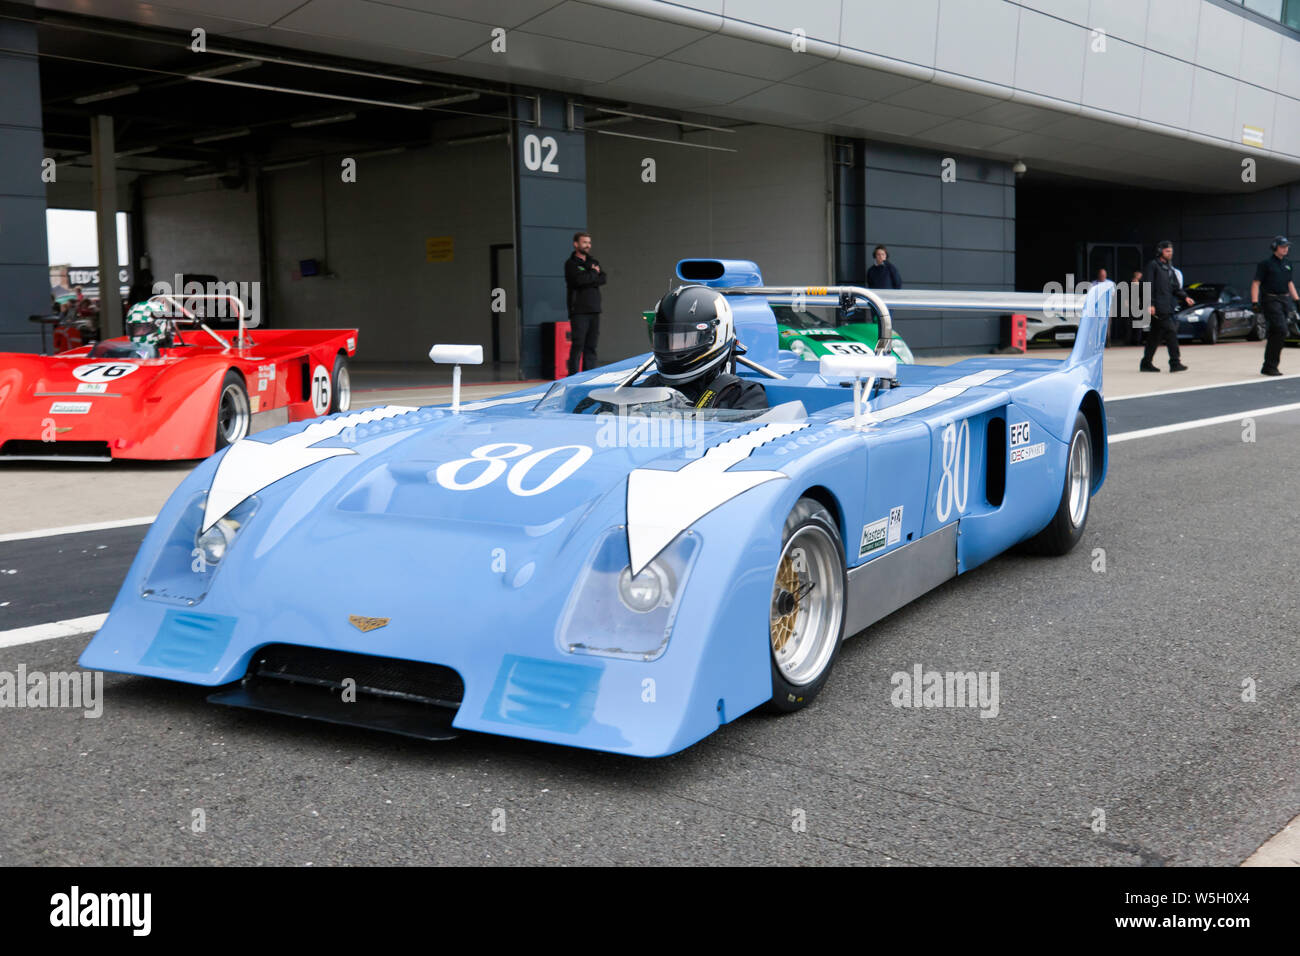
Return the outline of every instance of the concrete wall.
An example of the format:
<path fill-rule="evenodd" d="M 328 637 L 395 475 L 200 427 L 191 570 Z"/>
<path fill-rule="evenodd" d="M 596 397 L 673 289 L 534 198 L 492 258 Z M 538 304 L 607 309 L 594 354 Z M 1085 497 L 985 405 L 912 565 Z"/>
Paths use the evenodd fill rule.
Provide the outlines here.
<path fill-rule="evenodd" d="M 40 174 L 43 151 L 39 68 L 36 58 L 36 35 L 32 25 L 15 22 L 0 22 L 0 48 L 24 51 L 32 55 L 0 53 L 0 157 L 0 351 L 39 351 L 41 338 L 39 328 L 28 321 L 28 315 L 49 313 L 51 304 L 49 292 L 45 186 Z"/>
<path fill-rule="evenodd" d="M 250 282 L 259 280 L 259 261 L 256 187 L 252 183 L 237 189 L 226 189 L 216 180 L 189 182 L 177 175 L 151 177 L 142 180 L 142 203 L 144 223 L 145 248 L 140 252 L 149 254 L 155 281 L 172 282 L 176 273 L 213 274 L 223 281 Z"/>
<path fill-rule="evenodd" d="M 764 126 L 742 126 L 733 134 L 698 132 L 685 135 L 688 142 L 725 146 L 738 152 L 726 153 L 587 133 L 588 230 L 592 233 L 593 251 L 610 277 L 604 289 L 599 354 L 602 363 L 646 351 L 649 346 L 640 312 L 653 308 L 660 297 L 678 282 L 674 271 L 677 260 L 694 257 L 725 257 L 755 260 L 769 284 L 824 284 L 830 280 L 828 164 L 825 136 Z M 666 138 L 673 135 L 672 128 L 659 124 L 610 126 L 613 131 Z M 642 182 L 642 163 L 647 157 L 656 160 L 656 182 Z M 569 252 L 567 244 L 554 252 L 561 261 Z"/>
<path fill-rule="evenodd" d="M 277 327 L 359 327 L 359 361 L 420 361 L 435 341 L 482 345 L 490 357 L 491 329 L 489 244 L 513 242 L 509 148 L 503 140 L 455 147 L 443 145 L 387 156 L 359 157 L 356 183 L 343 183 L 334 160 L 267 174 L 270 274 L 269 315 Z M 455 258 L 450 262 L 426 262 L 426 238 L 453 236 Z M 302 259 L 319 258 L 334 277 L 292 278 Z M 508 345 L 503 344 L 503 358 L 514 354 L 512 323 Z"/>
<path fill-rule="evenodd" d="M 359 361 L 421 361 L 434 341 L 482 344 L 491 356 L 489 244 L 513 242 L 508 151 L 504 141 L 454 147 L 440 146 L 383 156 L 357 157 L 357 181 L 344 184 L 336 156 L 263 175 L 267 218 L 268 286 L 261 291 L 263 315 L 270 326 L 282 328 L 356 327 L 360 330 Z M 156 280 L 170 280 L 174 273 L 205 273 L 236 282 L 260 280 L 257 186 L 228 190 L 215 181 L 186 182 L 179 175 L 147 178 L 143 188 L 146 244 Z M 426 238 L 454 238 L 452 262 L 426 262 Z M 513 302 L 503 324 L 503 359 L 515 356 Z M 324 274 L 308 278 L 294 277 L 303 259 L 319 259 Z"/>
<path fill-rule="evenodd" d="M 1008 164 L 891 145 L 867 143 L 863 157 L 865 211 L 863 242 L 868 263 L 875 244 L 885 245 L 907 288 L 931 288 L 1012 290 L 1015 282 L 1015 178 Z M 949 350 L 996 346 L 999 338 L 999 317 L 967 314 L 899 313 L 894 326 L 914 350 Z M 955 160 L 954 181 L 942 181 L 944 159 Z"/>

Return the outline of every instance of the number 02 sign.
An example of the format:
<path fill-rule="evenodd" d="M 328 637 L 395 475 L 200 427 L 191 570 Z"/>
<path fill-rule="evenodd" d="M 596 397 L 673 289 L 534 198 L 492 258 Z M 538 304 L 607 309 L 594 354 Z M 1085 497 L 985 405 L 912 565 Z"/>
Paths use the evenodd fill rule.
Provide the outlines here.
<path fill-rule="evenodd" d="M 540 137 L 536 134 L 529 133 L 523 138 L 523 161 L 526 168 L 531 171 L 541 171 L 551 173 L 558 173 L 560 169 L 557 162 L 558 146 L 556 139 L 552 136 Z"/>

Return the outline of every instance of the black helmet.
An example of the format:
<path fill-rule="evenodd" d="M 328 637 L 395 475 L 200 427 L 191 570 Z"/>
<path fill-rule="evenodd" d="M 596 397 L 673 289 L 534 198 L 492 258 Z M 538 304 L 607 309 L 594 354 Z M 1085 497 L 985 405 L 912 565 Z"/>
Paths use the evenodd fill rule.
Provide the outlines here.
<path fill-rule="evenodd" d="M 660 378 L 669 382 L 686 382 L 718 370 L 731 356 L 736 344 L 733 313 L 725 297 L 717 291 L 702 285 L 687 285 L 678 288 L 661 299 L 656 308 L 652 332 L 655 361 Z"/>
<path fill-rule="evenodd" d="M 1271 242 L 1271 248 L 1274 252 L 1280 247 L 1285 246 L 1289 247 L 1290 245 L 1289 239 L 1285 236 L 1281 235 L 1276 235 Z"/>

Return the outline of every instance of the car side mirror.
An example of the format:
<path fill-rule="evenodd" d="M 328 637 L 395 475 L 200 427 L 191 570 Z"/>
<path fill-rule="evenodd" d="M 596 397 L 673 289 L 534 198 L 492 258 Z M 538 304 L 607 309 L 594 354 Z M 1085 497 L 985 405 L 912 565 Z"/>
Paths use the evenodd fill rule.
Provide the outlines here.
<path fill-rule="evenodd" d="M 429 356 L 432 361 L 438 364 L 453 364 L 452 403 L 452 414 L 459 414 L 460 404 L 461 364 L 483 364 L 483 349 L 481 345 L 435 344 L 430 349 Z"/>

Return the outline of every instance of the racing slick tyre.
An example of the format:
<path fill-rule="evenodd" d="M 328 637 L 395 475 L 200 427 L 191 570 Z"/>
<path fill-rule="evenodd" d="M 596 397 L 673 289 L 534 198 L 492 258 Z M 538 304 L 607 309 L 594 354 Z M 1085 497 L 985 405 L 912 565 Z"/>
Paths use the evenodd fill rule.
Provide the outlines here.
<path fill-rule="evenodd" d="M 823 504 L 807 496 L 798 500 L 784 523 L 781 553 L 773 586 L 769 634 L 773 694 L 767 709 L 777 712 L 795 712 L 810 703 L 828 679 L 844 636 L 846 581 L 844 550 L 835 520 Z"/>
<path fill-rule="evenodd" d="M 1202 336 L 1202 340 L 1204 344 L 1212 345 L 1217 344 L 1219 332 L 1219 317 L 1216 315 L 1211 317 L 1206 323 Z"/>
<path fill-rule="evenodd" d="M 1265 339 L 1267 335 L 1267 319 L 1262 311 L 1255 314 L 1254 319 L 1254 323 L 1250 331 L 1247 335 L 1247 340 L 1252 341 L 1261 341 Z"/>
<path fill-rule="evenodd" d="M 351 386 L 346 357 L 340 353 L 335 360 L 331 381 L 332 387 L 332 394 L 329 413 L 347 412 L 350 408 Z"/>
<path fill-rule="evenodd" d="M 1068 452 L 1065 482 L 1058 508 L 1052 520 L 1042 531 L 1026 542 L 1026 550 L 1035 554 L 1057 556 L 1066 554 L 1077 544 L 1084 532 L 1089 511 L 1092 488 L 1092 458 L 1093 450 L 1090 427 L 1086 418 L 1080 410 L 1076 415 Z"/>
<path fill-rule="evenodd" d="M 244 381 L 238 371 L 230 368 L 225 375 L 220 389 L 216 418 L 216 433 L 215 450 L 219 450 L 247 436 L 251 422 L 250 402 Z"/>

